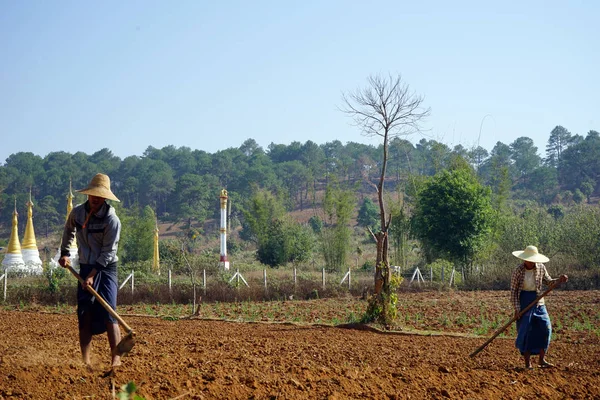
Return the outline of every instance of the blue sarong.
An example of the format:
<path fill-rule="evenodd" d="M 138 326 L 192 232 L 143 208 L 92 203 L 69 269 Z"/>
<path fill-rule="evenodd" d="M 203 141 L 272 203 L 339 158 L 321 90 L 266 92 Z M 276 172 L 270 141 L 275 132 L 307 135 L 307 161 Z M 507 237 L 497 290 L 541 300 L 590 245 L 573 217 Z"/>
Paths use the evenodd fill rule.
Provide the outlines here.
<path fill-rule="evenodd" d="M 546 351 L 549 347 L 552 330 L 550 319 L 546 309 L 545 305 L 535 306 L 529 309 L 517 322 L 517 326 L 518 332 L 515 344 L 522 354 L 528 352 L 533 355 L 539 354 L 542 349 Z M 522 310 L 535 300 L 537 293 L 536 291 L 520 291 L 520 309 Z"/>
<path fill-rule="evenodd" d="M 93 295 L 79 284 L 77 292 L 77 311 L 79 327 L 81 329 L 84 325 L 86 318 L 91 318 L 92 331 L 92 335 L 101 334 L 106 332 L 106 322 L 117 323 L 117 320 L 111 315 L 108 312 Z M 117 301 L 117 292 L 118 288 L 117 279 L 117 262 L 108 265 L 104 268 L 100 268 L 94 278 L 93 287 L 100 296 L 116 311 Z M 85 280 L 95 265 L 85 264 L 80 264 L 80 275 Z"/>

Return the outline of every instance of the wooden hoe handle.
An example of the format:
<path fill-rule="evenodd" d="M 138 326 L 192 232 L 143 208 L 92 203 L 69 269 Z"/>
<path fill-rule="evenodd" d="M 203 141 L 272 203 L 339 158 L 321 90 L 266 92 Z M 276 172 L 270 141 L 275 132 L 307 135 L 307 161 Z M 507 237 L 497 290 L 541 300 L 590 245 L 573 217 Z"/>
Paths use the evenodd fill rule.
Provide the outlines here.
<path fill-rule="evenodd" d="M 90 285 L 87 285 L 87 289 L 100 303 L 124 328 L 128 333 L 132 333 L 132 328 L 127 325 L 127 324 L 115 311 Z M 85 282 L 83 278 L 74 270 L 70 264 L 66 264 L 65 267 L 78 279 L 82 286 L 84 286 Z"/>
<path fill-rule="evenodd" d="M 511 323 L 512 323 L 520 318 L 542 298 L 555 288 L 561 283 L 560 280 L 557 280 L 547 289 L 541 294 L 533 301 L 529 305 L 519 312 L 519 314 L 515 316 L 509 321 L 495 332 L 487 341 L 473 352 L 470 355 L 471 359 L 475 356 L 494 340 L 497 336 L 509 327 Z"/>

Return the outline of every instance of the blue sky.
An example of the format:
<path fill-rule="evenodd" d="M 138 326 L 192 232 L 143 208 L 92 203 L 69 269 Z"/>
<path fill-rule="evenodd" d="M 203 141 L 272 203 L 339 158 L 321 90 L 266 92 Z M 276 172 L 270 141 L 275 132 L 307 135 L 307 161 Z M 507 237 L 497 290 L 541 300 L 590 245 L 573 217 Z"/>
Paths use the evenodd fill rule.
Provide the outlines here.
<path fill-rule="evenodd" d="M 497 140 L 507 144 L 522 136 L 531 137 L 543 156 L 550 131 L 558 124 L 582 136 L 592 129 L 600 131 L 600 1 L 461 2 L 431 1 L 238 1 L 59 1 L 35 2 L 0 0 L 0 164 L 14 152 L 30 151 L 43 157 L 51 151 L 84 152 L 90 154 L 106 146 L 121 158 L 142 154 L 147 147 L 184 146 L 211 152 L 238 146 L 251 137 L 266 150 L 270 143 L 285 144 L 310 140 L 320 144 L 334 140 L 379 144 L 379 140 L 365 137 L 338 108 L 342 105 L 341 94 L 365 86 L 369 74 L 400 74 L 415 92 L 424 96 L 432 114 L 423 125 L 425 134 L 408 137 L 412 142 L 425 138 L 470 148 L 478 144 L 491 151 Z"/>

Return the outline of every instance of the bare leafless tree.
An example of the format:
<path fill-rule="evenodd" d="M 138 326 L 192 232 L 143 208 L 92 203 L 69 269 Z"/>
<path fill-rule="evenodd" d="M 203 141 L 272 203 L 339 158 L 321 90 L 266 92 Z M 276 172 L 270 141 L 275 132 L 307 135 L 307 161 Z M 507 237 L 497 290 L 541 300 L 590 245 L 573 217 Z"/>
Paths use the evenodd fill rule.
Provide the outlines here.
<path fill-rule="evenodd" d="M 423 97 L 416 95 L 402 79 L 400 75 L 383 77 L 379 75 L 373 75 L 368 78 L 367 86 L 354 92 L 342 95 L 344 105 L 341 110 L 348 115 L 353 118 L 355 125 L 361 128 L 364 134 L 371 137 L 380 136 L 383 142 L 383 158 L 378 182 L 375 186 L 377 192 L 380 212 L 380 230 L 376 233 L 370 231 L 377 244 L 376 268 L 375 273 L 375 294 L 378 299 L 383 302 L 384 314 L 386 305 L 385 298 L 390 298 L 381 294 L 389 295 L 391 276 L 388 253 L 389 246 L 388 239 L 388 231 L 391 221 L 391 215 L 386 209 L 384 202 L 384 186 L 388 156 L 388 146 L 391 139 L 398 136 L 404 136 L 420 131 L 420 124 L 430 113 L 430 108 L 423 108 Z"/>

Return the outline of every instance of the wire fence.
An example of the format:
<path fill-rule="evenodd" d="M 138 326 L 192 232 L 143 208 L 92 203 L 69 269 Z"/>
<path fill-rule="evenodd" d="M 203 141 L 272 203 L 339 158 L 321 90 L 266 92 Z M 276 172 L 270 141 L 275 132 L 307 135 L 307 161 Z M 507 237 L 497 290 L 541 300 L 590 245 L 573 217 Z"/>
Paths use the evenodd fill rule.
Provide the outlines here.
<path fill-rule="evenodd" d="M 201 298 L 205 301 L 219 301 L 301 299 L 311 299 L 351 295 L 366 298 L 370 293 L 374 285 L 373 271 L 365 268 L 328 271 L 324 268 L 319 269 L 301 270 L 297 268 L 283 269 L 242 270 L 238 268 L 227 271 L 214 269 L 190 270 L 186 273 L 175 274 L 172 270 L 164 271 L 160 274 L 148 273 L 120 268 L 119 273 L 119 300 L 121 304 L 130 304 L 142 302 L 155 303 L 195 303 L 197 298 Z M 40 276 L 21 276 L 15 273 L 5 272 L 0 278 L 3 290 L 3 303 L 16 303 L 33 300 L 41 302 L 72 302 L 78 282 L 63 269 L 56 269 Z M 421 288 L 444 285 L 453 288 L 464 279 L 464 274 L 452 269 L 436 275 L 432 269 L 422 271 L 417 267 L 409 268 L 391 267 L 392 273 L 403 278 L 403 286 L 410 288 Z"/>

